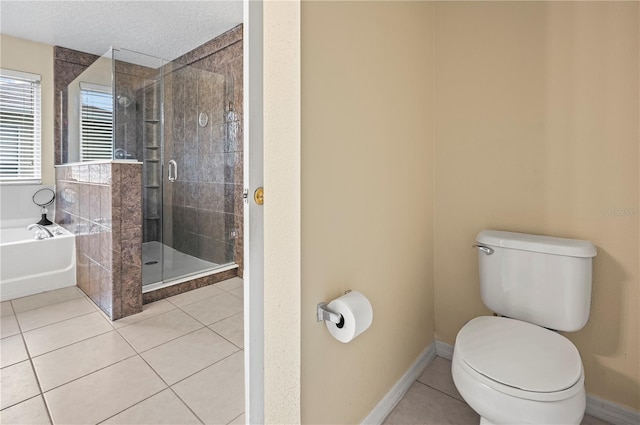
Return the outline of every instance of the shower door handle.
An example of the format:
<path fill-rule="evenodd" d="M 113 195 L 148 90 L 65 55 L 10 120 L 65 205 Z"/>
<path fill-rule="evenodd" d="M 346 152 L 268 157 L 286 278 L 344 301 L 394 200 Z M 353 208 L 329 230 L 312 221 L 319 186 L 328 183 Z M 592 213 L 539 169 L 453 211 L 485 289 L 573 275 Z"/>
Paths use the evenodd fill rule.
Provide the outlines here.
<path fill-rule="evenodd" d="M 175 182 L 177 178 L 177 164 L 175 160 L 172 160 L 168 161 L 168 180 L 171 182 Z"/>

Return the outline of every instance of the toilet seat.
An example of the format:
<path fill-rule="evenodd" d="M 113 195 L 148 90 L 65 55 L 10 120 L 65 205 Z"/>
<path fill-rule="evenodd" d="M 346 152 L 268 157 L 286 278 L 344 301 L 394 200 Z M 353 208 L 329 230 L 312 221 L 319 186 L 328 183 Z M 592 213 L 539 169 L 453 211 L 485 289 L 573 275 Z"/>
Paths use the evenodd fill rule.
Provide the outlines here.
<path fill-rule="evenodd" d="M 454 358 L 464 370 L 486 385 L 500 392 L 524 399 L 543 401 L 556 401 L 570 397 L 583 389 L 584 377 L 582 364 L 578 351 L 568 339 L 557 333 L 526 322 L 502 317 L 478 317 L 467 323 L 458 334 L 455 345 Z"/>

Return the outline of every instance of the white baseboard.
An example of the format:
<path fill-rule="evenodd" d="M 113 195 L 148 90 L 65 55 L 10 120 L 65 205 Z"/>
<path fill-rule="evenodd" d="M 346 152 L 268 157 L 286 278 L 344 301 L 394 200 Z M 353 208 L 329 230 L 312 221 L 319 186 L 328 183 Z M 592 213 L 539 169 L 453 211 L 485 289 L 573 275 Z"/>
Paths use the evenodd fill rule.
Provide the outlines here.
<path fill-rule="evenodd" d="M 610 423 L 613 425 L 636 425 L 640 424 L 640 412 L 612 402 L 604 400 L 592 395 L 587 395 L 586 406 L 586 414 L 587 414 Z"/>
<path fill-rule="evenodd" d="M 400 401 L 408 390 L 419 377 L 426 368 L 436 357 L 436 343 L 434 342 L 427 347 L 418 357 L 408 370 L 367 416 L 361 423 L 364 425 L 378 425 L 382 423 Z"/>
<path fill-rule="evenodd" d="M 453 346 L 444 342 L 437 340 L 435 341 L 436 351 L 436 355 L 439 357 L 446 358 L 444 359 L 452 360 L 453 354 Z"/>
<path fill-rule="evenodd" d="M 640 424 L 640 411 L 636 411 L 621 405 L 587 394 L 586 403 L 586 414 L 605 421 L 613 425 L 636 425 Z M 444 342 L 435 340 L 436 356 L 441 357 L 451 360 L 453 353 L 453 346 Z"/>

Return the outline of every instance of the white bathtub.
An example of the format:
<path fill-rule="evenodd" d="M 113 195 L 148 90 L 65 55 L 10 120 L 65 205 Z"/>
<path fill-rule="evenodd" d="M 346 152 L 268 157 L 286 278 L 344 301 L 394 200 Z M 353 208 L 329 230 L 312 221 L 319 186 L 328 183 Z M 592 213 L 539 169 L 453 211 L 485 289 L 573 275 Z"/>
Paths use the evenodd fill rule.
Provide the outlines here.
<path fill-rule="evenodd" d="M 0 228 L 0 301 L 3 301 L 74 285 L 76 284 L 76 269 L 75 236 L 71 233 L 61 228 L 64 234 L 41 240 L 34 240 L 34 231 L 27 231 L 25 227 L 15 228 Z"/>

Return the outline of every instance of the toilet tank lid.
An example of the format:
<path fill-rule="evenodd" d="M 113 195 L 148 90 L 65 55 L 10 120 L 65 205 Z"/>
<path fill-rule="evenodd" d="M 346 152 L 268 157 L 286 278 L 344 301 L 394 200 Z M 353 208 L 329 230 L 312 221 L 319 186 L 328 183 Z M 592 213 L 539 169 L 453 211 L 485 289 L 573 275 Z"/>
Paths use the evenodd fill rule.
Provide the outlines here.
<path fill-rule="evenodd" d="M 595 257 L 597 253 L 596 249 L 592 242 L 585 240 L 573 239 L 529 234 L 494 230 L 482 230 L 477 236 L 476 241 L 481 244 L 498 247 L 537 252 L 576 257 Z"/>

